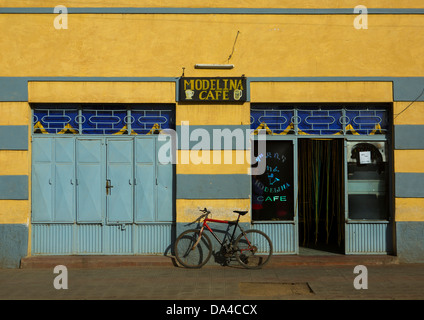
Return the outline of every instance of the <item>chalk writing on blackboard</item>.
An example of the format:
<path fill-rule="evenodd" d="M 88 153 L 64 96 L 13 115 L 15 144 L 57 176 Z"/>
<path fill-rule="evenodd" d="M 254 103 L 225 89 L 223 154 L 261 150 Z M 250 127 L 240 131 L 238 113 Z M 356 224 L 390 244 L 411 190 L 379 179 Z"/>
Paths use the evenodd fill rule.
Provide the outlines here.
<path fill-rule="evenodd" d="M 263 175 L 252 176 L 252 211 L 254 220 L 288 220 L 293 218 L 294 214 L 293 187 L 294 176 L 293 169 L 293 145 L 291 141 L 267 141 L 265 158 L 266 162 L 266 169 Z"/>

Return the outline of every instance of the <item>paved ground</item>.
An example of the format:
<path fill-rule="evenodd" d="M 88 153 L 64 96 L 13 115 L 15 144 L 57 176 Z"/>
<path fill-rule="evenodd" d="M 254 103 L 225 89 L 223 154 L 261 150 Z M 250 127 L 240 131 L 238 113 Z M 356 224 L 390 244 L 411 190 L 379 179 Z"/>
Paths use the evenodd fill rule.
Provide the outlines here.
<path fill-rule="evenodd" d="M 402 264 L 390 258 L 376 258 L 367 260 L 360 257 L 351 258 L 344 256 L 338 259 L 332 259 L 328 257 L 318 257 L 296 258 L 282 257 L 274 259 L 274 263 L 260 270 L 246 270 L 235 265 L 230 267 L 206 266 L 201 269 L 191 270 L 174 266 L 169 258 L 155 258 L 143 264 L 139 258 L 137 265 L 128 262 L 118 267 L 114 264 L 90 264 L 86 262 L 72 265 L 72 261 L 58 258 L 49 261 L 50 267 L 46 264 L 28 264 L 22 269 L 0 269 L 0 299 L 5 300 L 64 300 L 74 299 L 119 300 L 171 300 L 175 301 L 188 300 L 282 300 L 387 299 L 402 299 L 424 300 L 424 264 Z M 67 289 L 55 289 L 54 282 L 56 277 L 62 277 L 64 273 L 54 273 L 54 263 L 67 265 Z M 357 276 L 364 276 L 365 280 L 360 282 L 363 286 L 367 283 L 367 289 L 355 289 L 354 281 Z M 367 273 L 354 274 L 354 267 L 358 264 L 365 265 Z"/>

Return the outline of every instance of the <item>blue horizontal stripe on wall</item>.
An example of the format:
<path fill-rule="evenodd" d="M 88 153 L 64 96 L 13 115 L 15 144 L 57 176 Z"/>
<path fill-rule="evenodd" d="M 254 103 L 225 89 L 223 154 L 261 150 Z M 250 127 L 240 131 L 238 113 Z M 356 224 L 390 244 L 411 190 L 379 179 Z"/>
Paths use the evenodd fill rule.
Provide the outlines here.
<path fill-rule="evenodd" d="M 150 8 L 146 7 L 134 8 L 125 7 L 113 8 L 108 7 L 90 8 L 71 8 L 67 8 L 69 14 L 255 14 L 259 15 L 263 14 L 276 15 L 316 15 L 359 14 L 354 12 L 354 8 L 330 8 L 322 9 L 300 8 L 183 8 L 179 7 L 167 8 Z M 0 8 L 0 14 L 54 14 L 54 8 L 25 7 L 27 8 Z M 424 9 L 420 8 L 368 8 L 368 14 L 424 14 Z"/>
<path fill-rule="evenodd" d="M 0 200 L 28 200 L 28 175 L 0 175 Z"/>
<path fill-rule="evenodd" d="M 396 78 L 394 81 L 394 101 L 424 101 L 424 78 L 411 78 L 405 77 L 407 78 Z"/>
<path fill-rule="evenodd" d="M 192 150 L 193 148 L 205 150 L 243 150 L 250 149 L 250 146 L 246 146 L 246 137 L 250 137 L 250 125 L 206 125 L 202 126 L 196 125 L 189 125 L 185 128 L 179 125 L 175 127 L 178 137 L 178 148 L 181 150 Z"/>
<path fill-rule="evenodd" d="M 250 193 L 251 175 L 234 174 L 220 174 L 216 175 L 198 174 L 178 174 L 176 178 L 176 199 L 240 199 L 249 198 Z"/>
<path fill-rule="evenodd" d="M 403 198 L 419 198 L 424 197 L 424 173 L 403 173 L 397 172 L 399 173 L 395 173 L 395 196 Z"/>
<path fill-rule="evenodd" d="M 28 226 L 21 224 L 0 224 L 0 268 L 19 268 L 21 259 L 27 255 L 28 247 Z"/>
<path fill-rule="evenodd" d="M 399 258 L 400 262 L 417 263 L 424 263 L 424 243 L 422 240 L 422 236 L 424 233 L 424 222 L 412 221 L 414 222 L 402 221 L 398 221 L 396 224 L 396 234 L 397 244 L 396 253 Z"/>
<path fill-rule="evenodd" d="M 28 150 L 28 126 L 10 126 L 4 125 L 6 126 L 0 126 L 0 150 Z"/>
<path fill-rule="evenodd" d="M 393 82 L 393 101 L 424 101 L 424 96 L 423 92 L 424 88 L 424 77 L 254 77 L 250 78 L 247 78 L 247 87 L 250 88 L 250 82 Z M 250 101 L 250 90 L 248 90 L 248 101 Z"/>
<path fill-rule="evenodd" d="M 0 77 L 0 101 L 6 101 L 4 102 L 13 101 L 28 101 L 28 79 L 23 77 Z"/>
<path fill-rule="evenodd" d="M 84 224 L 53 224 L 33 223 L 31 235 L 32 255 L 62 255 L 75 254 L 79 255 L 130 254 L 158 254 L 165 255 L 170 252 L 175 234 L 175 224 L 169 223 L 127 224 L 124 230 L 120 225 Z"/>
<path fill-rule="evenodd" d="M 424 125 L 394 125 L 394 139 L 395 149 L 424 149 Z"/>
<path fill-rule="evenodd" d="M 424 77 L 255 77 L 251 78 L 247 78 L 247 86 L 248 90 L 247 95 L 248 101 L 250 101 L 250 82 L 369 82 L 393 82 L 393 101 L 424 101 L 424 94 L 422 94 L 424 87 Z M 0 101 L 28 101 L 28 81 L 75 82 L 176 82 L 176 96 L 178 102 L 178 81 L 179 77 L 0 77 Z"/>
<path fill-rule="evenodd" d="M 28 81 L 38 82 L 42 81 L 51 82 L 173 82 L 178 83 L 178 77 L 0 77 L 0 102 L 5 101 L 24 102 L 28 101 Z M 178 89 L 176 85 L 176 95 L 178 91 Z"/>

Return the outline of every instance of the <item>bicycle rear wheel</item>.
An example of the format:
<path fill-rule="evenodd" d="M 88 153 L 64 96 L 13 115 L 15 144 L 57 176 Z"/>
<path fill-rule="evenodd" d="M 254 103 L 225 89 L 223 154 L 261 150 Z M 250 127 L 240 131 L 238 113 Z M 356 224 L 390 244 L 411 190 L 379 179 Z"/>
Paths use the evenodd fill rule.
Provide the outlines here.
<path fill-rule="evenodd" d="M 257 269 L 262 267 L 268 263 L 271 257 L 273 252 L 273 248 L 272 243 L 270 239 L 266 234 L 261 231 L 257 230 L 248 230 L 243 233 L 239 235 L 235 242 L 236 252 L 235 256 L 237 260 L 243 267 L 251 269 Z"/>
<path fill-rule="evenodd" d="M 180 234 L 176 241 L 174 246 L 175 256 L 178 262 L 183 266 L 187 268 L 199 268 L 206 264 L 210 258 L 212 253 L 212 246 L 211 241 L 207 235 L 203 233 L 199 242 L 193 250 L 193 247 L 196 243 L 198 239 L 200 234 L 200 230 L 193 229 L 187 230 Z"/>

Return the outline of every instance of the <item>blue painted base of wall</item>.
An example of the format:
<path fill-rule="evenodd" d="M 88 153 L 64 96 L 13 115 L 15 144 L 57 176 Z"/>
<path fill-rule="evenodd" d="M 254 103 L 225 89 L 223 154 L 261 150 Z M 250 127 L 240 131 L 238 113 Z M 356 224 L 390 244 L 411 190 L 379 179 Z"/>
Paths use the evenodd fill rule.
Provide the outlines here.
<path fill-rule="evenodd" d="M 20 264 L 21 258 L 27 256 L 28 246 L 28 226 L 21 224 L 0 224 L 0 268 L 19 268 Z"/>
<path fill-rule="evenodd" d="M 371 255 L 372 254 L 392 254 L 393 250 L 393 228 L 391 223 L 383 223 L 368 221 L 370 222 L 350 222 L 346 224 L 345 235 L 346 239 L 345 254 L 357 254 L 362 255 L 367 254 Z"/>
<path fill-rule="evenodd" d="M 424 222 L 397 222 L 396 227 L 397 256 L 398 256 L 400 262 L 413 263 L 424 263 Z"/>
<path fill-rule="evenodd" d="M 32 255 L 69 255 L 73 254 L 84 255 L 130 255 L 134 254 L 157 255 L 162 255 L 169 254 L 171 249 L 174 235 L 174 227 L 173 223 L 113 225 L 89 224 L 39 224 L 34 223 L 32 226 Z"/>
<path fill-rule="evenodd" d="M 74 254 L 173 254 L 174 238 L 187 229 L 197 228 L 198 224 L 176 223 L 175 228 L 171 225 L 162 225 L 128 226 L 123 230 L 117 226 L 110 226 L 108 231 L 98 234 L 91 229 L 96 227 L 101 229 L 101 226 L 87 225 L 82 226 L 76 230 L 74 225 L 33 225 L 33 242 L 32 255 Z M 414 263 L 424 263 L 424 222 L 396 222 L 396 254 L 401 262 Z M 9 225 L 0 225 L 0 268 L 18 268 L 20 264 L 20 258 L 27 256 L 28 234 L 28 227 L 24 225 Z M 242 227 L 246 230 L 252 228 L 261 230 L 269 235 L 273 243 L 275 254 L 296 254 L 296 233 L 292 224 L 257 224 L 243 223 Z M 212 224 L 220 231 L 218 235 L 221 239 L 228 225 Z M 220 245 L 208 231 L 208 235 L 212 241 L 215 253 L 220 249 Z M 210 263 L 217 263 L 213 257 Z M 137 238 L 130 235 L 138 234 Z M 50 241 L 44 242 L 47 238 Z M 68 232 L 63 232 L 68 228 Z M 361 255 L 366 253 L 361 251 Z"/>

